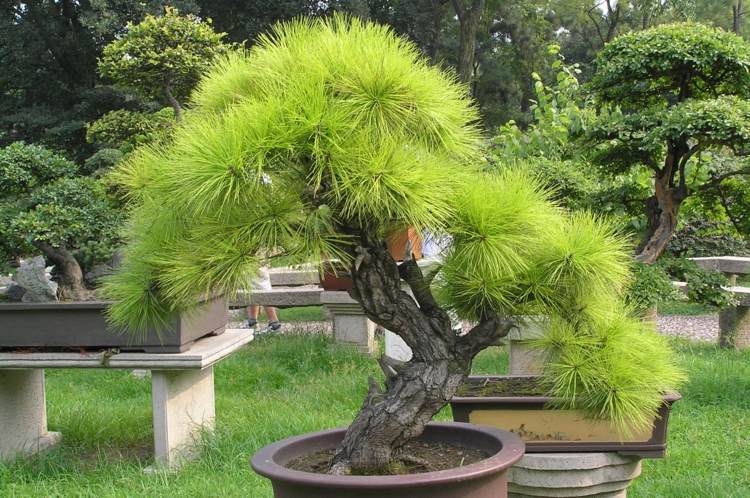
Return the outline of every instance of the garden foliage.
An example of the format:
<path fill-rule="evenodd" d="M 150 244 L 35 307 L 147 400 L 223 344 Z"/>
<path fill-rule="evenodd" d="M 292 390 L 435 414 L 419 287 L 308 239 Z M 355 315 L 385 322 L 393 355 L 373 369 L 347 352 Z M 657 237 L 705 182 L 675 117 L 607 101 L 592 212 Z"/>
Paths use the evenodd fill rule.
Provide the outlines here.
<path fill-rule="evenodd" d="M 629 278 L 630 249 L 607 221 L 587 213 L 570 215 L 550 201 L 548 191 L 524 172 L 486 173 L 478 157 L 482 136 L 475 108 L 453 76 L 428 65 L 415 47 L 385 27 L 337 16 L 325 21 L 300 21 L 279 25 L 248 52 L 231 52 L 200 82 L 193 97 L 193 107 L 167 147 L 144 146 L 120 166 L 114 176 L 127 191 L 132 213 L 124 265 L 106 284 L 106 293 L 117 302 L 110 308 L 110 320 L 137 333 L 147 325 L 164 324 L 171 312 L 190 309 L 198 296 L 214 292 L 233 293 L 247 286 L 259 264 L 275 257 L 305 261 L 337 257 L 356 270 L 371 249 L 383 245 L 387 232 L 409 225 L 454 239 L 433 287 L 445 307 L 470 320 L 486 321 L 492 317 L 544 313 L 555 317 L 548 347 L 554 358 L 548 371 L 554 393 L 587 410 L 592 416 L 612 418 L 623 426 L 626 419 L 643 425 L 659 405 L 662 391 L 673 386 L 680 377 L 666 343 L 624 309 L 621 298 Z"/>

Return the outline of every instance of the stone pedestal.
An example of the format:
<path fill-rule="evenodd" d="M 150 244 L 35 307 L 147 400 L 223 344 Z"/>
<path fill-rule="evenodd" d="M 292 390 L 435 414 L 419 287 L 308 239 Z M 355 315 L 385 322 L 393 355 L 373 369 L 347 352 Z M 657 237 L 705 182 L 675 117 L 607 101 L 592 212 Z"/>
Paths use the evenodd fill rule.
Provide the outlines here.
<path fill-rule="evenodd" d="M 157 464 L 169 467 L 177 467 L 182 460 L 192 457 L 195 449 L 200 441 L 201 431 L 210 431 L 214 428 L 215 414 L 215 401 L 213 367 L 209 367 L 203 370 L 152 370 L 153 429 L 154 435 L 154 454 Z"/>
<path fill-rule="evenodd" d="M 375 324 L 368 319 L 358 302 L 351 298 L 346 291 L 323 291 L 320 297 L 321 302 L 333 316 L 333 330 L 335 341 L 355 346 L 363 352 L 375 353 L 375 346 L 374 336 L 375 330 Z"/>
<path fill-rule="evenodd" d="M 58 443 L 62 437 L 59 432 L 48 432 L 47 425 L 44 370 L 40 369 L 21 369 L 19 370 L 0 370 L 0 434 L 0 460 L 8 461 L 20 456 L 27 456 L 44 451 Z"/>
<path fill-rule="evenodd" d="M 542 373 L 544 361 L 544 353 L 538 349 L 530 347 L 527 341 L 532 339 L 539 338 L 543 333 L 542 324 L 542 320 L 530 319 L 520 324 L 519 328 L 513 330 L 507 335 L 510 342 L 509 362 L 511 375 L 537 375 Z"/>
<path fill-rule="evenodd" d="M 188 351 L 180 353 L 120 353 L 109 356 L 105 362 L 100 352 L 44 352 L 30 353 L 0 352 L 0 459 L 12 458 L 19 453 L 34 453 L 55 443 L 60 437 L 58 433 L 47 433 L 44 384 L 44 368 L 105 368 L 139 369 L 151 371 L 154 443 L 154 452 L 157 468 L 177 468 L 183 459 L 192 455 L 203 431 L 210 431 L 214 428 L 215 406 L 213 365 L 226 358 L 253 339 L 253 331 L 246 329 L 230 329 L 217 336 L 207 336 L 195 342 Z"/>
<path fill-rule="evenodd" d="M 639 458 L 621 456 L 616 453 L 528 453 L 508 471 L 508 497 L 513 498 L 542 497 L 585 497 L 608 498 L 625 498 L 631 481 L 641 474 L 641 463 Z"/>
<path fill-rule="evenodd" d="M 726 348 L 747 349 L 750 345 L 750 307 L 746 306 L 735 306 L 722 309 L 719 314 L 720 335 L 719 340 L 720 346 Z"/>

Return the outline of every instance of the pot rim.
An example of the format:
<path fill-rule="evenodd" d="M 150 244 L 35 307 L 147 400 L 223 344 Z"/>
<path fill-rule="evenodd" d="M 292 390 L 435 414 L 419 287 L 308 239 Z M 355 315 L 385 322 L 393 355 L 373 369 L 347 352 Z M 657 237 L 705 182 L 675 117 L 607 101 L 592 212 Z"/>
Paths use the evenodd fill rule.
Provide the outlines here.
<path fill-rule="evenodd" d="M 451 404 L 479 404 L 492 402 L 501 403 L 536 404 L 543 403 L 550 403 L 558 400 L 558 398 L 547 396 L 530 396 L 454 396 L 450 401 Z M 489 379 L 528 378 L 540 378 L 540 375 L 483 375 L 469 376 L 466 380 Z M 670 405 L 682 399 L 681 393 L 675 391 L 670 391 L 662 393 L 662 399 L 665 404 Z"/>
<path fill-rule="evenodd" d="M 415 474 L 383 476 L 340 476 L 299 471 L 290 469 L 275 462 L 274 457 L 278 451 L 287 446 L 309 439 L 315 439 L 338 433 L 345 434 L 346 428 L 331 429 L 294 436 L 271 444 L 258 451 L 251 460 L 253 470 L 266 478 L 301 485 L 334 488 L 395 488 L 438 485 L 457 481 L 474 479 L 500 472 L 510 467 L 522 458 L 525 450 L 525 444 L 517 435 L 503 430 L 459 422 L 438 423 L 432 422 L 427 426 L 438 430 L 442 428 L 457 429 L 467 432 L 480 433 L 487 437 L 495 438 L 502 443 L 502 449 L 494 455 L 475 463 L 458 468 Z"/>

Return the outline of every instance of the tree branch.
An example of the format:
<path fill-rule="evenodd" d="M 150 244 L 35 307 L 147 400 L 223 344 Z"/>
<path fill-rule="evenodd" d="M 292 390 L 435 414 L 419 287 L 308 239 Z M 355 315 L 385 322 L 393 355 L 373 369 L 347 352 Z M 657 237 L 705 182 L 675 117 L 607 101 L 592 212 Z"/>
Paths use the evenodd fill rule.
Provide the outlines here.
<path fill-rule="evenodd" d="M 460 345 L 470 350 L 472 354 L 476 354 L 488 347 L 496 343 L 500 339 L 506 336 L 517 324 L 515 320 L 505 317 L 500 317 L 495 317 L 483 320 L 475 326 L 466 334 L 460 338 Z"/>
<path fill-rule="evenodd" d="M 399 270 L 400 276 L 409 286 L 417 302 L 422 310 L 431 315 L 435 310 L 439 308 L 428 284 L 425 280 L 420 268 L 415 260 L 411 259 L 405 261 L 399 265 Z"/>

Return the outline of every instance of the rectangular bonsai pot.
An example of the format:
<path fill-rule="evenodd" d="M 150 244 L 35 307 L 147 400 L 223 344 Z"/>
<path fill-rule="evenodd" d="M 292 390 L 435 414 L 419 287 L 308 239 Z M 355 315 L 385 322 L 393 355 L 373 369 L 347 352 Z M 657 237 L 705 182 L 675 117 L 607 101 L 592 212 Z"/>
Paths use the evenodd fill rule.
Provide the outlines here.
<path fill-rule="evenodd" d="M 611 423 L 588 419 L 581 411 L 555 409 L 550 407 L 553 397 L 532 394 L 516 395 L 503 392 L 501 396 L 475 394 L 456 396 L 450 402 L 454 420 L 503 429 L 517 434 L 526 442 L 526 453 L 571 452 L 614 452 L 646 458 L 663 458 L 666 452 L 668 418 L 672 404 L 682 397 L 677 393 L 664 394 L 664 401 L 650 430 L 642 431 L 633 430 L 631 434 L 620 434 Z M 491 383 L 499 383 L 532 380 L 538 378 L 534 376 L 471 376 L 464 385 L 480 390 Z"/>
<path fill-rule="evenodd" d="M 109 303 L 105 301 L 32 303 L 0 303 L 0 349 L 38 349 L 49 350 L 72 349 L 78 350 L 112 348 L 131 351 L 143 351 L 153 353 L 173 353 L 185 351 L 198 339 L 207 335 L 223 333 L 227 322 L 227 303 L 223 297 L 215 297 L 200 302 L 194 310 L 172 317 L 167 328 L 159 331 L 151 329 L 134 337 L 126 332 L 112 328 L 106 322 L 104 311 Z"/>

